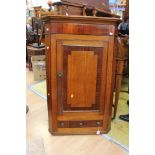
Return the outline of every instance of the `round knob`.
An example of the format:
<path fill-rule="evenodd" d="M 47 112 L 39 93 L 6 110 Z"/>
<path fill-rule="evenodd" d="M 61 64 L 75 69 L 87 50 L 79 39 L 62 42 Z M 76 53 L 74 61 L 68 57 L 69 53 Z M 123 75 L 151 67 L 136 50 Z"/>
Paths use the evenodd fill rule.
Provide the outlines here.
<path fill-rule="evenodd" d="M 49 31 L 49 28 L 46 28 L 46 31 Z"/>
<path fill-rule="evenodd" d="M 114 34 L 111 32 L 108 34 L 112 36 Z"/>
<path fill-rule="evenodd" d="M 100 125 L 102 123 L 98 121 L 98 122 L 95 123 L 98 125 Z"/>
<path fill-rule="evenodd" d="M 50 96 L 50 93 L 48 93 L 48 96 Z"/>
<path fill-rule="evenodd" d="M 83 122 L 80 122 L 79 125 L 82 126 L 83 126 Z"/>
<path fill-rule="evenodd" d="M 47 46 L 46 48 L 48 51 L 49 47 L 49 46 Z"/>
<path fill-rule="evenodd" d="M 62 122 L 60 123 L 61 127 L 64 127 L 64 122 Z"/>

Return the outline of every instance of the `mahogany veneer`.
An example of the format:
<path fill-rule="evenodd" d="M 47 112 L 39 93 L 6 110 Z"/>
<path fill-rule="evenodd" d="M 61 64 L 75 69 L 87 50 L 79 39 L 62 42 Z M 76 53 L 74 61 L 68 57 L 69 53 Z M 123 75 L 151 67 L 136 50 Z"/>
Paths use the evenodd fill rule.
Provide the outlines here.
<path fill-rule="evenodd" d="M 116 52 L 114 47 L 117 34 L 117 27 L 120 21 L 116 18 L 103 18 L 72 16 L 47 16 L 42 18 L 45 23 L 45 34 L 47 69 L 47 93 L 49 125 L 49 130 L 53 135 L 66 134 L 95 134 L 99 129 L 101 133 L 105 133 L 110 130 L 112 107 L 113 93 L 114 89 L 115 59 Z"/>

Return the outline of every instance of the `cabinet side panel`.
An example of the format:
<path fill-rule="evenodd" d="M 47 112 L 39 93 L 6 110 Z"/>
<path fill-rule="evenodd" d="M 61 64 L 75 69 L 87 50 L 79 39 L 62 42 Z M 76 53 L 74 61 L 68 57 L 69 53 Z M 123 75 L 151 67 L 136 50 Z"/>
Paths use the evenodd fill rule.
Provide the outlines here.
<path fill-rule="evenodd" d="M 52 131 L 52 102 L 51 98 L 52 100 L 51 96 L 52 92 L 51 91 L 51 36 L 50 34 L 46 34 L 45 37 L 45 43 L 46 47 L 45 47 L 46 63 L 46 75 L 47 91 L 47 102 L 48 112 L 48 116 L 49 130 Z M 50 27 L 50 24 L 46 24 L 45 27 L 45 29 Z"/>
<path fill-rule="evenodd" d="M 112 37 L 110 38 L 109 39 L 109 46 L 108 53 L 107 74 L 106 90 L 106 96 L 105 100 L 106 104 L 105 105 L 104 117 L 103 121 L 107 124 L 104 124 L 104 127 L 105 129 L 110 128 L 111 116 L 112 108 L 112 104 L 113 100 L 112 102 L 113 96 L 112 98 L 113 92 L 113 84 L 114 76 L 113 78 L 114 74 L 114 47 L 113 49 L 114 43 L 114 38 Z"/>
<path fill-rule="evenodd" d="M 58 96 L 57 87 L 57 71 L 56 56 L 57 58 L 56 53 L 56 40 L 55 35 L 51 35 L 51 55 L 50 57 L 51 61 L 50 72 L 51 80 L 50 78 L 51 82 L 51 86 L 52 94 L 51 93 L 52 100 L 51 98 L 52 106 L 52 132 L 56 132 L 57 130 L 57 101 L 58 97 L 56 96 Z"/>

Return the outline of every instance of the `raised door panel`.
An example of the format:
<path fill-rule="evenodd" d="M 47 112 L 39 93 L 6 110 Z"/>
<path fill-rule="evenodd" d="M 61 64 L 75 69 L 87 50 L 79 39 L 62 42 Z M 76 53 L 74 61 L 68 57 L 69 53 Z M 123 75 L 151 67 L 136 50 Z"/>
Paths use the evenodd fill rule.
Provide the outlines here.
<path fill-rule="evenodd" d="M 67 87 L 67 102 L 70 106 L 71 108 L 76 107 L 92 107 L 95 103 L 96 85 L 97 65 L 97 55 L 95 55 L 93 51 L 78 51 L 78 48 L 77 51 L 71 51 L 71 53 L 72 54 L 68 55 L 68 60 Z"/>
<path fill-rule="evenodd" d="M 67 97 L 64 96 L 64 100 L 66 97 L 67 101 L 64 101 L 64 110 L 93 110 L 97 109 L 96 94 L 97 74 L 97 55 L 95 55 L 94 51 L 87 51 L 86 47 L 78 47 L 74 46 L 70 47 L 65 45 L 64 50 L 64 54 L 71 53 L 65 58 L 64 56 L 64 63 L 66 60 L 67 64 L 66 67 L 64 64 L 64 72 L 66 77 L 67 75 L 67 82 L 65 83 L 67 90 Z"/>

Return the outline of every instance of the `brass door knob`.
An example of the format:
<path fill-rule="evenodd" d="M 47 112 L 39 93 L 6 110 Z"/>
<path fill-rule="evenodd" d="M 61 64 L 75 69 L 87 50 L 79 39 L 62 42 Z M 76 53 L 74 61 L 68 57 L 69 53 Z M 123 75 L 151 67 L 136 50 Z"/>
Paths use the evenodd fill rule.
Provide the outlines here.
<path fill-rule="evenodd" d="M 58 77 L 62 77 L 63 75 L 63 73 L 62 72 L 58 72 Z"/>

